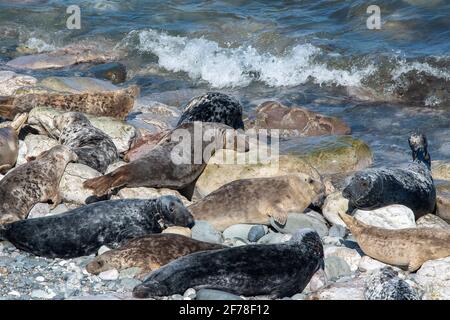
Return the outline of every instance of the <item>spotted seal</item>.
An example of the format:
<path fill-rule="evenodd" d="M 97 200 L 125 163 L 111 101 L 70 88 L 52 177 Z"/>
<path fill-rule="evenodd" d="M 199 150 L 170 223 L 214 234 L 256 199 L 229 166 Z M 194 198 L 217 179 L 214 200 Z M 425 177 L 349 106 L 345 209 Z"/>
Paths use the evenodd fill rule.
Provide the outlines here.
<path fill-rule="evenodd" d="M 111 138 L 103 132 L 93 126 L 84 114 L 77 112 L 68 112 L 56 117 L 54 121 L 55 126 L 61 133 L 59 137 L 59 142 L 71 148 L 78 155 L 78 162 L 86 165 L 102 173 L 104 173 L 109 165 L 119 160 L 118 151 Z"/>
<path fill-rule="evenodd" d="M 159 198 L 146 200 L 136 199 L 106 200 L 81 207 L 61 214 L 19 221 L 4 225 L 0 229 L 0 239 L 8 240 L 18 248 L 36 255 L 52 258 L 69 258 L 93 254 L 103 245 L 116 247 L 131 239 L 153 233 L 160 233 L 166 226 L 175 225 L 191 227 L 195 224 L 190 213 L 179 199 L 173 196 L 164 196 Z"/>
<path fill-rule="evenodd" d="M 166 296 L 183 292 L 189 288 L 199 289 L 204 288 L 216 289 L 240 295 L 254 296 L 259 295 L 269 295 L 276 298 L 290 296 L 303 291 L 312 277 L 323 265 L 323 247 L 319 235 L 311 229 L 304 229 L 295 233 L 291 240 L 282 244 L 252 245 L 234 247 L 218 250 L 193 253 L 178 259 L 149 274 L 143 283 L 134 288 L 133 295 L 138 298 L 145 298 L 155 296 Z"/>
<path fill-rule="evenodd" d="M 205 242 L 193 239 L 182 235 L 176 234 L 153 234 L 143 237 L 131 240 L 120 248 L 108 251 L 97 257 L 86 266 L 86 270 L 90 273 L 95 274 L 112 269 L 120 270 L 132 267 L 140 267 L 140 277 L 145 275 L 178 258 L 195 252 L 202 251 L 222 249 L 227 247 L 222 245 Z"/>
<path fill-rule="evenodd" d="M 189 122 L 181 125 L 167 135 L 146 155 L 118 168 L 110 173 L 99 177 L 87 180 L 83 184 L 85 188 L 92 189 L 96 196 L 102 196 L 113 188 L 126 187 L 143 187 L 166 188 L 180 190 L 189 200 L 193 193 L 193 185 L 205 168 L 210 157 L 214 154 L 215 150 L 226 148 L 239 149 L 241 145 L 246 150 L 248 150 L 248 143 L 244 135 L 237 132 L 227 125 L 216 123 Z M 186 157 L 183 162 L 175 163 L 172 158 L 180 153 Z"/>
<path fill-rule="evenodd" d="M 8 123 L 8 125 L 0 127 L 0 173 L 4 173 L 10 169 L 14 166 L 17 160 L 19 149 L 19 144 L 18 135 L 22 127 L 25 123 L 28 117 L 26 113 L 17 115 L 12 123 Z"/>
<path fill-rule="evenodd" d="M 364 293 L 366 300 L 420 300 L 418 292 L 414 289 L 404 280 L 398 277 L 398 272 L 393 270 L 391 267 L 387 266 L 370 276 L 366 281 L 366 288 Z"/>
<path fill-rule="evenodd" d="M 370 226 L 345 213 L 339 212 L 339 215 L 353 235 L 364 253 L 369 256 L 385 263 L 401 267 L 405 267 L 411 272 L 415 271 L 420 268 L 423 263 L 427 261 L 446 257 L 450 255 L 450 232 L 435 228 L 420 228 L 390 229 L 386 229 Z"/>
<path fill-rule="evenodd" d="M 198 121 L 223 123 L 235 129 L 244 129 L 244 124 L 242 118 L 242 106 L 237 100 L 225 94 L 217 92 L 207 92 L 207 93 L 194 98 L 188 102 L 177 124 L 177 126 L 187 122 Z"/>
<path fill-rule="evenodd" d="M 369 210 L 378 208 L 393 204 L 401 204 L 410 208 L 415 214 L 417 218 L 434 211 L 436 203 L 436 191 L 430 168 L 431 164 L 431 160 L 427 150 L 427 141 L 425 136 L 421 134 L 412 134 L 409 139 L 409 143 L 413 154 L 413 162 L 401 167 L 395 168 L 373 168 L 358 172 L 352 177 L 349 183 L 343 190 L 343 196 L 349 200 L 349 208 L 353 209 L 356 208 L 365 210 Z"/>
<path fill-rule="evenodd" d="M 60 203 L 59 184 L 67 164 L 72 161 L 76 161 L 77 157 L 75 153 L 65 146 L 58 145 L 40 154 L 35 160 L 22 165 L 9 172 L 0 182 L 0 224 L 11 222 L 26 218 L 32 207 L 37 203 L 51 200 L 54 207 Z"/>
<path fill-rule="evenodd" d="M 321 182 L 313 179 L 308 176 L 292 175 L 286 175 L 277 177 L 263 178 L 243 179 L 230 182 L 190 206 L 189 207 L 196 220 L 206 220 L 219 230 L 223 230 L 231 225 L 241 223 L 269 224 L 269 218 L 272 216 L 277 223 L 284 225 L 290 212 L 303 212 L 321 193 L 323 189 Z"/>

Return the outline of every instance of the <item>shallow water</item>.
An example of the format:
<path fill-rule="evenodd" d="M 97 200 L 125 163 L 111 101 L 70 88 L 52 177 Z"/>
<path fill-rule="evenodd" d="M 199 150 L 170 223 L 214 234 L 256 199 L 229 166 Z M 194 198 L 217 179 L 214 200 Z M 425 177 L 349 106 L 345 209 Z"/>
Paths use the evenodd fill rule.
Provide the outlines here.
<path fill-rule="evenodd" d="M 218 1 L 146 1 L 142 0 L 120 1 L 76 1 L 81 9 L 81 30 L 66 29 L 66 8 L 75 1 L 50 0 L 0 0 L 0 66 L 12 58 L 22 54 L 24 48 L 30 52 L 43 52 L 86 39 L 97 41 L 100 47 L 107 43 L 126 52 L 121 61 L 128 66 L 130 80 L 126 82 L 141 85 L 143 95 L 151 95 L 161 102 L 177 105 L 206 90 L 218 90 L 232 94 L 241 100 L 248 112 L 262 101 L 276 99 L 288 105 L 300 105 L 325 114 L 341 117 L 351 126 L 354 136 L 364 139 L 374 151 L 376 165 L 405 161 L 410 158 L 407 143 L 408 133 L 419 129 L 428 135 L 432 159 L 450 159 L 450 19 L 450 2 L 443 0 L 412 0 L 376 1 L 381 10 L 381 30 L 369 30 L 366 25 L 368 1 L 248 1 L 240 0 Z M 33 76 L 42 77 L 52 74 L 71 75 L 75 72 L 82 74 L 82 68 L 78 66 L 62 70 L 31 72 Z M 105 45 L 105 51 L 112 48 Z"/>

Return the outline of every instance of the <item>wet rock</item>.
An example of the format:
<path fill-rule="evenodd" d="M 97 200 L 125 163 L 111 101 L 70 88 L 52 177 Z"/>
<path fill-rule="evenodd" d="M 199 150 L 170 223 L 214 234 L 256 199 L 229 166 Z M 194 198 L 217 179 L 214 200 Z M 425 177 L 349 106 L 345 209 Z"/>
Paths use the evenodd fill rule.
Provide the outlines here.
<path fill-rule="evenodd" d="M 171 226 L 162 231 L 162 233 L 170 233 L 182 235 L 188 237 L 192 237 L 192 233 L 191 229 L 177 226 Z"/>
<path fill-rule="evenodd" d="M 94 66 L 88 70 L 88 73 L 97 78 L 104 79 L 111 81 L 113 84 L 117 84 L 125 82 L 127 77 L 127 73 L 126 68 L 123 64 L 115 62 L 110 63 L 102 64 Z"/>
<path fill-rule="evenodd" d="M 345 261 L 345 260 L 339 257 L 335 256 L 329 256 L 324 259 L 325 265 L 325 272 L 327 276 L 327 278 L 331 280 L 352 274 L 349 266 Z"/>
<path fill-rule="evenodd" d="M 322 210 L 324 217 L 331 223 L 342 227 L 346 226 L 340 217 L 338 213 L 347 213 L 349 201 L 343 197 L 342 192 L 338 191 L 327 196 L 323 205 Z"/>
<path fill-rule="evenodd" d="M 412 228 L 416 227 L 415 218 L 413 211 L 407 207 L 402 205 L 392 205 L 373 210 L 368 211 L 364 210 L 356 210 L 354 217 L 362 222 L 372 226 L 388 229 L 393 229 Z"/>
<path fill-rule="evenodd" d="M 257 244 L 276 244 L 285 242 L 290 240 L 292 236 L 291 234 L 284 234 L 272 232 L 270 232 L 258 240 Z"/>
<path fill-rule="evenodd" d="M 398 273 L 389 267 L 384 267 L 369 277 L 366 281 L 366 285 L 365 296 L 367 300 L 420 300 L 418 292 L 411 287 L 406 281 L 398 277 Z"/>
<path fill-rule="evenodd" d="M 321 221 L 311 216 L 305 214 L 289 213 L 286 224 L 283 226 L 280 225 L 271 218 L 270 217 L 270 222 L 273 227 L 278 231 L 282 233 L 287 233 L 291 234 L 295 233 L 299 229 L 306 228 L 310 228 L 316 231 L 322 238 L 328 234 L 328 229 L 326 225 Z"/>
<path fill-rule="evenodd" d="M 450 232 L 450 225 L 445 221 L 437 216 L 433 214 L 428 214 L 421 217 L 416 221 L 417 227 L 422 228 L 436 228 L 445 230 Z"/>
<path fill-rule="evenodd" d="M 243 299 L 239 296 L 226 292 L 217 290 L 209 289 L 201 289 L 197 292 L 196 296 L 196 300 L 241 300 Z"/>
<path fill-rule="evenodd" d="M 38 80 L 36 78 L 26 75 L 18 74 L 14 72 L 10 71 L 0 71 L 0 96 L 7 96 L 14 95 L 16 90 L 22 87 L 30 86 L 34 86 Z"/>
<path fill-rule="evenodd" d="M 247 239 L 251 242 L 256 242 L 264 236 L 268 232 L 268 228 L 266 226 L 260 225 L 255 225 L 250 228 Z"/>
<path fill-rule="evenodd" d="M 110 82 L 88 77 L 49 77 L 40 81 L 38 85 L 44 88 L 49 89 L 50 92 L 54 91 L 58 92 L 71 93 L 91 93 L 107 91 L 112 91 L 120 89 L 110 83 Z"/>
<path fill-rule="evenodd" d="M 161 189 L 142 187 L 135 188 L 126 188 L 120 189 L 117 195 L 112 196 L 111 199 L 148 199 L 157 198 L 166 195 L 172 195 L 178 198 L 187 206 L 191 204 L 191 202 L 181 195 L 178 191 L 166 188 L 161 188 Z"/>
<path fill-rule="evenodd" d="M 192 233 L 192 238 L 198 240 L 213 243 L 217 243 L 221 244 L 223 242 L 223 238 L 221 233 L 214 229 L 214 228 L 211 224 L 206 221 L 197 220 L 195 223 L 194 227 L 191 229 Z"/>
<path fill-rule="evenodd" d="M 230 226 L 223 231 L 223 235 L 224 239 L 231 239 L 235 238 L 248 239 L 248 237 L 250 230 L 254 227 L 258 228 L 259 227 L 263 228 L 262 229 L 262 236 L 267 233 L 268 229 L 267 226 L 258 225 L 244 224 L 238 224 Z"/>
<path fill-rule="evenodd" d="M 432 260 L 425 262 L 415 275 L 415 279 L 418 284 L 422 286 L 425 290 L 424 296 L 422 298 L 426 300 L 446 300 L 450 299 L 450 257 L 440 259 Z"/>
<path fill-rule="evenodd" d="M 61 179 L 59 187 L 60 193 L 63 200 L 65 202 L 73 203 L 82 205 L 86 204 L 86 200 L 91 197 L 94 197 L 93 191 L 89 189 L 84 188 L 83 184 L 85 180 L 100 176 L 101 176 L 101 173 L 83 164 L 73 163 L 69 163 L 66 167 L 65 171 Z"/>
<path fill-rule="evenodd" d="M 257 107 L 252 119 L 246 123 L 246 129 L 276 129 L 280 130 L 280 136 L 315 136 L 335 134 L 340 135 L 350 134 L 351 130 L 344 122 L 334 117 L 330 117 L 299 107 L 287 107 L 275 101 L 267 101 Z"/>
<path fill-rule="evenodd" d="M 356 250 L 344 247 L 338 247 L 334 246 L 336 247 L 328 247 L 324 248 L 324 253 L 325 257 L 329 257 L 333 256 L 338 257 L 344 259 L 350 268 L 352 272 L 356 271 L 358 268 L 358 266 L 362 257 L 361 256 Z"/>

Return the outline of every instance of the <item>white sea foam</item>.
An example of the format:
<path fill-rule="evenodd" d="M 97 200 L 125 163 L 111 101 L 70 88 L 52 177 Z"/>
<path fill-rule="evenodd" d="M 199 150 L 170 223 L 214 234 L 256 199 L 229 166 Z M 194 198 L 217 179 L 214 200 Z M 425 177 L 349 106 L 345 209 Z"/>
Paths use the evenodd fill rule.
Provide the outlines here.
<path fill-rule="evenodd" d="M 401 61 L 398 66 L 398 67 L 394 69 L 391 73 L 394 80 L 398 79 L 401 75 L 411 71 L 423 72 L 424 73 L 441 79 L 450 80 L 450 73 L 445 70 L 434 67 L 426 63 L 416 62 L 418 61 L 411 62 Z"/>
<path fill-rule="evenodd" d="M 223 48 L 216 42 L 202 38 L 190 38 L 178 36 L 173 36 L 153 30 L 138 31 L 138 49 L 142 52 L 150 52 L 156 55 L 160 66 L 172 72 L 186 72 L 193 80 L 202 80 L 208 82 L 211 86 L 219 88 L 228 87 L 243 87 L 249 85 L 255 79 L 273 87 L 284 86 L 294 86 L 310 81 L 323 85 L 360 86 L 363 79 L 373 73 L 377 69 L 372 65 L 359 69 L 355 68 L 350 70 L 332 69 L 322 63 L 315 62 L 314 58 L 323 54 L 322 50 L 310 44 L 300 44 L 293 47 L 282 55 L 278 56 L 267 53 L 261 53 L 251 46 L 234 48 Z M 137 32 L 133 32 L 128 36 L 134 36 Z"/>
<path fill-rule="evenodd" d="M 25 42 L 25 46 L 34 51 L 38 52 L 39 53 L 52 51 L 57 49 L 56 48 L 54 45 L 48 43 L 41 39 L 33 37 L 32 37 Z"/>

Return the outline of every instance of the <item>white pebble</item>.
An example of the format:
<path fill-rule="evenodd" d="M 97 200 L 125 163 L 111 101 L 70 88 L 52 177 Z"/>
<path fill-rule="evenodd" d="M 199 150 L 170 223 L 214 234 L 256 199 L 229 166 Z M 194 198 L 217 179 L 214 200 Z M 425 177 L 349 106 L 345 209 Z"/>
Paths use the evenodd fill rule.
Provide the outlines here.
<path fill-rule="evenodd" d="M 41 282 L 45 281 L 45 278 L 41 276 L 37 276 L 39 277 L 36 277 L 36 281 Z"/>
<path fill-rule="evenodd" d="M 117 280 L 119 276 L 119 274 L 118 270 L 114 269 L 112 269 L 100 273 L 99 276 L 102 280 L 112 281 L 113 280 Z"/>

